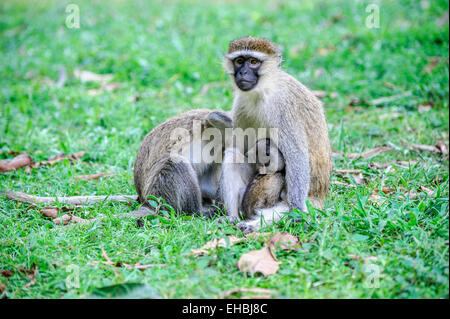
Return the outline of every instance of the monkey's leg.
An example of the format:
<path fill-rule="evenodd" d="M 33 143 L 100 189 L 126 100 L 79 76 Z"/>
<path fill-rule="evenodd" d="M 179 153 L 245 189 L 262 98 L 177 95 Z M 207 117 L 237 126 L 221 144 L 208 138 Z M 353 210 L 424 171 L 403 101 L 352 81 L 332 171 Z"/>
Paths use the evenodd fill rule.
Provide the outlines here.
<path fill-rule="evenodd" d="M 192 166 L 184 157 L 177 155 L 172 155 L 161 160 L 152 168 L 153 174 L 145 194 L 163 198 L 170 205 L 178 212 L 193 213 L 203 213 L 202 201 L 202 197 L 198 179 L 196 174 Z"/>
<path fill-rule="evenodd" d="M 278 203 L 274 206 L 269 208 L 257 209 L 256 214 L 253 218 L 247 221 L 239 223 L 237 226 L 244 234 L 252 232 L 259 230 L 262 226 L 266 226 L 278 222 L 283 215 L 281 213 L 290 211 L 287 203 L 283 201 Z"/>
<path fill-rule="evenodd" d="M 255 169 L 254 165 L 245 162 L 245 156 L 235 148 L 232 147 L 225 150 L 222 166 L 222 170 L 219 189 L 219 198 L 224 204 L 228 217 L 233 218 L 239 218 L 239 210 L 244 192 L 251 178 L 255 174 Z"/>

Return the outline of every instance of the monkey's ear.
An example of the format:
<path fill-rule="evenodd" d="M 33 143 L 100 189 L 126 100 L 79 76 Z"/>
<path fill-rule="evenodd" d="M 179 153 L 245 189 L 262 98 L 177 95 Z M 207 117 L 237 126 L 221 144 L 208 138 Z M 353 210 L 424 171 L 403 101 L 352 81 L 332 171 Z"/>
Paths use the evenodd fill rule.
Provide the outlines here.
<path fill-rule="evenodd" d="M 232 128 L 233 126 L 231 117 L 226 114 L 225 112 L 218 111 L 214 111 L 210 113 L 206 116 L 206 121 L 210 126 L 215 127 L 221 129 L 228 128 Z"/>

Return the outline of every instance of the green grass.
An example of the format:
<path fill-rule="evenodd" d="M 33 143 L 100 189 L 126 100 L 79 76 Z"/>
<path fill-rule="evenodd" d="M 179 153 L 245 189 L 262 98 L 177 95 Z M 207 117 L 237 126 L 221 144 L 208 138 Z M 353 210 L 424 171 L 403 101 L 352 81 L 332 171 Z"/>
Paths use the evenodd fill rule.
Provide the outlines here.
<path fill-rule="evenodd" d="M 220 64 L 229 40 L 249 34 L 266 37 L 280 44 L 284 50 L 283 67 L 311 89 L 337 92 L 337 98 L 324 100 L 333 152 L 358 152 L 384 144 L 395 149 L 368 160 L 335 158 L 335 168 L 364 168 L 367 184 L 352 189 L 332 184 L 325 211 L 314 211 L 305 224 L 296 224 L 286 219 L 265 231 L 287 231 L 298 236 L 304 245 L 298 253 L 282 253 L 279 273 L 268 277 L 242 275 L 235 266 L 240 254 L 262 247 L 262 242 L 254 240 L 218 251 L 214 256 L 186 257 L 187 252 L 213 238 L 240 233 L 235 227 L 196 217 L 178 216 L 146 219 L 144 228 L 138 228 L 135 221 L 124 216 L 135 207 L 117 203 L 91 205 L 80 216 L 90 218 L 105 216 L 105 225 L 78 226 L 58 226 L 38 213 L 38 209 L 0 197 L 0 269 L 31 268 L 34 262 L 38 267 L 37 282 L 29 288 L 19 289 L 30 281 L 19 271 L 7 279 L 0 276 L 8 298 L 84 298 L 99 287 L 130 282 L 146 283 L 164 298 L 207 298 L 236 287 L 258 287 L 274 289 L 278 298 L 449 298 L 449 270 L 448 159 L 434 153 L 416 151 L 405 147 L 402 142 L 434 145 L 438 140 L 449 140 L 449 68 L 448 64 L 449 24 L 442 19 L 448 12 L 448 1 L 429 1 L 429 8 L 422 8 L 419 1 L 380 1 L 380 29 L 370 29 L 365 26 L 365 1 L 342 1 L 252 2 L 156 1 L 148 3 L 138 1 L 78 2 L 81 15 L 81 29 L 65 28 L 65 1 L 0 1 L 0 159 L 10 159 L 9 151 L 28 152 L 37 162 L 59 153 L 87 152 L 82 161 L 72 164 L 67 161 L 26 173 L 24 169 L 0 175 L 0 187 L 44 196 L 122 194 L 135 194 L 132 168 L 137 150 L 145 134 L 169 117 L 187 109 L 204 108 L 229 110 L 232 103 L 231 84 Z M 436 191 L 436 197 L 410 200 L 391 194 L 382 206 L 375 206 L 367 200 L 371 192 L 382 185 L 410 189 L 424 186 Z M 88 96 L 87 91 L 99 85 L 82 83 L 71 75 L 76 68 L 99 73 L 112 73 L 121 88 L 96 96 Z M 168 266 L 140 271 L 89 263 L 102 260 L 102 246 L 112 260 L 127 263 L 164 263 Z M 349 259 L 348 254 L 377 257 L 371 263 L 380 269 L 379 287 L 365 287 L 370 275 L 362 261 Z M 396 160 L 418 160 L 417 165 L 374 171 L 367 169 L 369 161 L 388 162 Z M 100 180 L 76 181 L 74 176 L 111 170 L 117 174 Z M 376 106 L 366 102 L 380 97 L 397 95 L 410 90 L 411 96 Z M 71 274 L 70 264 L 79 268 L 80 288 L 67 287 L 65 278 Z M 60 67 L 67 69 L 68 80 L 62 88 L 48 85 L 49 79 L 56 82 Z M 431 73 L 423 72 L 430 57 L 440 57 Z M 418 113 L 418 105 L 432 101 L 433 106 L 428 112 Z M 317 55 L 318 49 L 331 46 L 335 48 L 326 55 Z M 362 101 L 356 110 L 347 107 L 355 97 Z M 211 82 L 218 83 L 203 95 L 201 89 Z M 332 180 L 343 181 L 341 177 L 333 175 Z M 135 103 L 129 99 L 140 96 Z"/>

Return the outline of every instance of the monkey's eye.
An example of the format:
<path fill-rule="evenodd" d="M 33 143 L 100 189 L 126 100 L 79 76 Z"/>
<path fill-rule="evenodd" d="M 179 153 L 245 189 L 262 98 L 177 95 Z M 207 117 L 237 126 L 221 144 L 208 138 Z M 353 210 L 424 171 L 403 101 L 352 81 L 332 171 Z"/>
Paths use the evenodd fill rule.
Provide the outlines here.
<path fill-rule="evenodd" d="M 243 65 L 244 61 L 245 60 L 241 57 L 238 57 L 238 58 L 234 60 L 235 65 L 239 66 Z"/>
<path fill-rule="evenodd" d="M 261 63 L 260 61 L 254 58 L 250 58 L 249 61 L 251 65 L 251 67 L 258 67 Z"/>

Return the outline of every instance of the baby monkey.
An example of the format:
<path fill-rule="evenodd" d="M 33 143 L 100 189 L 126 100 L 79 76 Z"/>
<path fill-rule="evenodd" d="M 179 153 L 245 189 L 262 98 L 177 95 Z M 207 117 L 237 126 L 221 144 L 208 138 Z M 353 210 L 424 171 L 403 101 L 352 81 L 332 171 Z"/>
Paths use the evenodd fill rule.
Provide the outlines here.
<path fill-rule="evenodd" d="M 282 154 L 270 139 L 259 139 L 253 148 L 251 148 L 246 155 L 249 159 L 256 158 L 256 174 L 246 188 L 241 205 L 241 211 L 246 221 L 242 222 L 237 225 L 244 233 L 255 231 L 260 228 L 262 218 L 269 224 L 280 219 L 280 212 L 289 212 L 289 207 L 286 198 L 285 167 L 285 162 Z"/>

